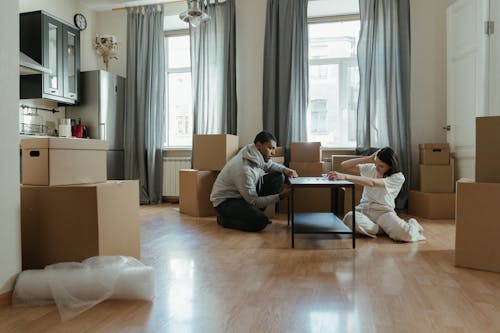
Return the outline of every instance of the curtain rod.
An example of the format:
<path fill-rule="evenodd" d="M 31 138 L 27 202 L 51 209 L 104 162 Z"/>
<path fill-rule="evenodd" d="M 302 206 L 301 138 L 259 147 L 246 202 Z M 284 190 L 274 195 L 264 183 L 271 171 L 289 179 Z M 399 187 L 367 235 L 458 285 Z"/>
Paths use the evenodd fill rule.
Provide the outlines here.
<path fill-rule="evenodd" d="M 114 8 L 113 7 L 112 11 L 119 10 L 126 10 L 130 8 L 140 8 L 149 5 L 163 5 L 168 4 L 183 3 L 187 3 L 186 0 L 180 0 L 176 1 L 164 2 L 147 4 L 141 5 L 124 7 Z"/>
<path fill-rule="evenodd" d="M 179 0 L 175 1 L 168 1 L 156 3 L 146 4 L 134 6 L 122 7 L 117 8 L 113 8 L 112 11 L 119 10 L 126 10 L 130 8 L 139 8 L 150 5 L 165 5 L 172 4 L 183 3 L 187 4 L 187 1 L 185 0 Z M 226 2 L 221 0 L 220 0 L 220 2 Z M 208 0 L 209 3 L 212 0 Z"/>

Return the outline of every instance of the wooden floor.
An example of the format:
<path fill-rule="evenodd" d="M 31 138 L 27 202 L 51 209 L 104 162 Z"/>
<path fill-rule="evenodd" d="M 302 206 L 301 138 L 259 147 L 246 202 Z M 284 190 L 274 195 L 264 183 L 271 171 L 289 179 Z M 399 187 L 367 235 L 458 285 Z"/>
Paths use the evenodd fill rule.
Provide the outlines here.
<path fill-rule="evenodd" d="M 142 261 L 156 269 L 156 297 L 153 303 L 134 301 L 112 301 L 103 303 L 69 321 L 61 322 L 55 306 L 20 308 L 0 308 L 0 332 L 269 332 L 500 332 L 500 274 L 458 268 L 454 267 L 454 221 L 421 221 L 428 241 L 418 243 L 396 243 L 385 237 L 375 239 L 359 238 L 356 250 L 350 249 L 351 241 L 301 236 L 296 242 L 296 249 L 290 249 L 290 232 L 283 215 L 260 233 L 245 233 L 222 228 L 216 224 L 214 218 L 192 218 L 179 214 L 177 205 L 142 207 Z"/>

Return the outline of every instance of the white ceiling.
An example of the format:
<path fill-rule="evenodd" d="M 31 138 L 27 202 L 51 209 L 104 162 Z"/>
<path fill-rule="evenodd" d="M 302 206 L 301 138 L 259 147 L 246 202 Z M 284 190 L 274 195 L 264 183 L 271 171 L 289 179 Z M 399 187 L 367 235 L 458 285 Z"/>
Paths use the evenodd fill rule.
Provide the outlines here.
<path fill-rule="evenodd" d="M 115 8 L 119 8 L 131 6 L 136 6 L 153 4 L 158 3 L 177 2 L 180 0 L 138 0 L 134 1 L 120 0 L 80 0 L 80 3 L 84 4 L 87 7 L 93 10 L 99 11 L 103 11 L 110 10 Z"/>

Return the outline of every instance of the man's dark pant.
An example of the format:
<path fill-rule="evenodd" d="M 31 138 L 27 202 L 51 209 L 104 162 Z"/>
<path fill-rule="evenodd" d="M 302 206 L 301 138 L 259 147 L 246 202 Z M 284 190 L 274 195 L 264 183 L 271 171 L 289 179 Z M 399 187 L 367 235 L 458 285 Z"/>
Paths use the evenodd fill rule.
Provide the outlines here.
<path fill-rule="evenodd" d="M 227 199 L 216 207 L 217 215 L 217 222 L 227 228 L 231 228 L 246 231 L 256 232 L 265 228 L 270 222 L 263 210 L 258 208 L 254 205 L 249 204 L 244 198 L 235 198 L 233 199 Z M 261 187 L 257 189 L 258 196 L 265 196 L 279 193 L 280 188 L 284 183 L 284 176 L 282 173 L 274 172 L 265 175 L 262 179 Z"/>

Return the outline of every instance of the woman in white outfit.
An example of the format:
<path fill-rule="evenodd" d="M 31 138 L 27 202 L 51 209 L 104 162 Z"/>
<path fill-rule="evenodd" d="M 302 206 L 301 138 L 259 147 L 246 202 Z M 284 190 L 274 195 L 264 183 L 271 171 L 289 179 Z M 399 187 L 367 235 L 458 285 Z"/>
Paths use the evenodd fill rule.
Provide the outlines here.
<path fill-rule="evenodd" d="M 395 213 L 395 200 L 405 180 L 404 176 L 400 171 L 398 157 L 390 147 L 384 147 L 369 157 L 355 158 L 342 162 L 341 167 L 346 170 L 359 171 L 360 177 L 331 170 L 328 174 L 329 180 L 347 180 L 364 187 L 360 204 L 355 208 L 356 214 L 356 232 L 375 238 L 378 233 L 385 232 L 392 240 L 411 242 L 425 240 L 422 227 L 415 219 L 411 218 L 406 222 Z M 344 218 L 344 223 L 352 228 L 352 212 L 348 212 Z"/>

